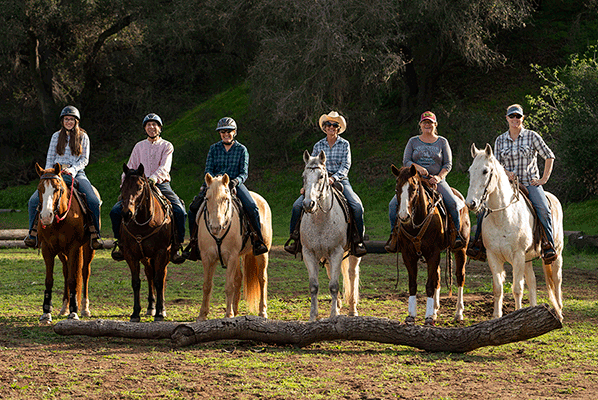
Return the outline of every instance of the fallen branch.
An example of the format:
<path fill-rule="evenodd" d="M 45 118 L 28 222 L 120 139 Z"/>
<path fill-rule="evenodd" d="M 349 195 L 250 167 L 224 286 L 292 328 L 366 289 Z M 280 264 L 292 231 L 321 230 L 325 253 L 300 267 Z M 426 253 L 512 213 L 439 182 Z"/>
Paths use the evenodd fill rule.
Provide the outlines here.
<path fill-rule="evenodd" d="M 64 320 L 55 325 L 55 332 L 64 335 L 111 336 L 140 338 L 171 338 L 175 346 L 179 347 L 220 340 L 249 340 L 278 345 L 291 345 L 303 347 L 316 342 L 336 340 L 359 340 L 408 346 L 432 352 L 468 352 L 484 346 L 495 346 L 529 339 L 562 327 L 561 323 L 554 312 L 546 304 L 518 310 L 500 318 L 461 328 L 444 328 L 409 325 L 388 319 L 372 317 L 353 317 L 341 316 L 310 323 L 294 321 L 274 321 L 255 316 L 246 316 L 227 319 L 219 319 L 187 324 L 175 323 L 156 323 L 144 324 L 114 321 L 92 321 L 88 322 Z"/>

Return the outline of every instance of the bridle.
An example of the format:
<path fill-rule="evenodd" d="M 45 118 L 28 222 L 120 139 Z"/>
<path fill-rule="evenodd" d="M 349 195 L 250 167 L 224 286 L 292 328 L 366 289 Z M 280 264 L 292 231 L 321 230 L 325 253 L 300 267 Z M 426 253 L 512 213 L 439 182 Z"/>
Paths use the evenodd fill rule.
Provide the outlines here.
<path fill-rule="evenodd" d="M 74 179 L 70 173 L 65 171 L 61 173 L 65 173 L 71 176 L 71 188 L 68 202 L 67 209 L 62 216 L 59 216 L 57 212 L 54 212 L 56 221 L 58 223 L 65 219 L 67 215 L 71 208 L 72 200 L 74 189 Z M 41 176 L 39 180 L 53 180 L 55 179 L 64 182 L 63 178 L 59 174 L 47 173 Z M 64 189 L 63 185 L 59 185 L 60 194 L 54 201 L 53 207 L 53 211 L 57 209 L 57 203 L 62 197 L 64 193 Z"/>
<path fill-rule="evenodd" d="M 334 205 L 334 200 L 335 196 L 332 196 L 330 207 L 327 210 L 323 208 L 322 204 L 325 199 L 325 193 L 330 192 L 330 185 L 328 182 L 328 173 L 326 169 L 321 166 L 308 167 L 306 166 L 305 170 L 311 170 L 313 171 L 318 170 L 323 171 L 323 177 L 322 182 L 317 189 L 319 194 L 316 200 L 316 204 L 319 209 L 324 213 L 329 213 L 332 209 Z"/>
<path fill-rule="evenodd" d="M 434 211 L 442 199 L 442 198 L 439 194 L 431 197 L 426 210 L 426 215 L 422 222 L 418 224 L 415 223 L 415 205 L 413 208 L 414 211 L 411 220 L 411 225 L 412 229 L 418 231 L 415 236 L 408 232 L 402 223 L 397 220 L 397 224 L 399 224 L 400 232 L 408 239 L 412 242 L 416 250 L 416 254 L 420 257 L 422 256 L 421 249 L 421 245 L 422 239 L 426 232 L 430 224 L 435 213 Z M 417 196 L 419 197 L 423 195 L 429 198 L 430 196 L 423 188 L 422 180 L 419 180 L 419 187 L 417 190 Z M 395 190 L 399 200 L 401 195 Z"/>
<path fill-rule="evenodd" d="M 514 181 L 511 182 L 513 193 L 510 201 L 507 205 L 494 209 L 489 207 L 487 203 L 488 198 L 489 194 L 489 189 L 491 182 L 495 175 L 494 172 L 495 172 L 494 168 L 490 168 L 490 177 L 486 183 L 484 189 L 483 193 L 480 199 L 480 204 L 483 209 L 486 210 L 486 215 L 489 215 L 490 213 L 505 210 L 513 204 L 519 201 L 519 190 L 518 177 L 516 176 Z"/>

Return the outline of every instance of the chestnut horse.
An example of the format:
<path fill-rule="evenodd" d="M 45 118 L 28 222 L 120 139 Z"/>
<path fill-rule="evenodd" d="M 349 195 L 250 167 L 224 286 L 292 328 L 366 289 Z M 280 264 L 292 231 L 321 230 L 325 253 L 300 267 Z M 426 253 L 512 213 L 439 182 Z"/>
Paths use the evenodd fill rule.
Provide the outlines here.
<path fill-rule="evenodd" d="M 39 322 L 51 324 L 53 276 L 55 257 L 58 256 L 63 266 L 64 286 L 63 305 L 59 315 L 66 314 L 67 304 L 69 311 L 68 319 L 78 319 L 79 305 L 82 309 L 81 314 L 88 317 L 91 315 L 89 310 L 88 287 L 90 272 L 90 265 L 95 253 L 90 244 L 90 233 L 85 228 L 85 222 L 81 207 L 77 200 L 73 200 L 72 196 L 73 186 L 68 187 L 61 175 L 62 166 L 56 162 L 53 168 L 44 170 L 36 163 L 36 170 L 41 179 L 38 187 L 41 209 L 38 222 L 38 237 L 42 254 L 46 265 L 46 273 L 43 312 Z"/>
<path fill-rule="evenodd" d="M 164 303 L 164 298 L 167 270 L 167 265 L 170 260 L 171 240 L 174 233 L 172 209 L 169 202 L 164 206 L 150 187 L 150 183 L 144 174 L 144 167 L 141 163 L 137 170 L 128 168 L 126 164 L 122 164 L 125 175 L 121 188 L 123 222 L 121 226 L 120 243 L 124 257 L 128 264 L 131 272 L 132 286 L 134 294 L 134 306 L 133 313 L 130 318 L 130 322 L 139 322 L 141 309 L 140 300 L 140 262 L 143 264 L 148 283 L 148 306 L 146 315 L 154 316 L 154 321 L 163 321 L 166 314 Z"/>
<path fill-rule="evenodd" d="M 226 299 L 226 318 L 231 318 L 237 316 L 242 282 L 244 287 L 244 295 L 250 312 L 258 312 L 259 316 L 267 318 L 267 269 L 269 257 L 268 252 L 258 256 L 253 255 L 252 246 L 247 234 L 246 229 L 242 226 L 238 208 L 235 204 L 228 186 L 230 179 L 228 175 L 213 177 L 209 173 L 204 177 L 207 187 L 204 212 L 197 212 L 196 220 L 198 229 L 198 244 L 204 271 L 203 278 L 203 297 L 199 315 L 196 321 L 203 321 L 207 319 L 215 269 L 219 260 L 226 269 L 225 295 Z M 260 216 L 262 236 L 266 245 L 270 250 L 272 237 L 272 220 L 270 207 L 264 198 L 255 192 L 250 192 L 258 207 Z M 243 259 L 242 270 L 240 263 L 241 255 Z"/>
<path fill-rule="evenodd" d="M 425 324 L 434 326 L 439 307 L 440 285 L 440 262 L 441 252 L 445 250 L 454 252 L 456 264 L 456 275 L 458 288 L 457 305 L 455 316 L 456 321 L 463 321 L 463 290 L 465 274 L 466 254 L 466 248 L 470 232 L 470 221 L 468 211 L 464 205 L 459 211 L 461 223 L 460 232 L 466 243 L 462 249 L 455 250 L 450 248 L 455 232 L 447 234 L 446 226 L 453 226 L 450 221 L 445 226 L 439 207 L 442 199 L 439 193 L 434 191 L 432 196 L 425 188 L 428 184 L 426 180 L 422 178 L 414 166 L 397 169 L 393 164 L 391 169 L 396 178 L 396 194 L 399 206 L 397 222 L 398 226 L 398 247 L 408 272 L 409 280 L 409 304 L 406 322 L 413 323 L 416 317 L 416 300 L 418 260 L 424 258 L 428 266 L 428 276 L 426 284 L 427 303 L 425 318 Z M 453 188 L 453 192 L 463 201 L 463 196 Z"/>

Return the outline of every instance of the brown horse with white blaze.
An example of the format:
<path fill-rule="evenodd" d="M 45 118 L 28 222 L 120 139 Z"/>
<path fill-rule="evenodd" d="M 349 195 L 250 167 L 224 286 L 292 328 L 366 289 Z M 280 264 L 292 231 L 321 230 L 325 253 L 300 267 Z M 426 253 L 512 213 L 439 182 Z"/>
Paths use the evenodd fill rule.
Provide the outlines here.
<path fill-rule="evenodd" d="M 170 203 L 165 208 L 151 189 L 149 180 L 144 176 L 144 167 L 141 163 L 137 170 L 128 168 L 126 164 L 122 164 L 125 175 L 121 188 L 122 208 L 122 219 L 120 245 L 131 272 L 132 286 L 134 294 L 134 310 L 130 318 L 130 322 L 139 322 L 141 309 L 140 300 L 140 263 L 143 264 L 148 283 L 148 306 L 146 315 L 154 316 L 154 321 L 163 321 L 166 314 L 164 303 L 164 297 L 168 264 L 170 260 L 170 252 L 175 250 L 171 246 L 173 231 L 173 218 Z"/>
<path fill-rule="evenodd" d="M 90 265 L 95 253 L 90 244 L 90 234 L 86 228 L 82 209 L 77 200 L 73 200 L 72 196 L 73 186 L 68 186 L 61 175 L 62 167 L 58 162 L 53 168 L 43 170 L 37 163 L 36 170 L 41 179 L 38 187 L 41 209 L 38 222 L 38 237 L 42 254 L 46 265 L 46 273 L 43 312 L 39 322 L 51 324 L 53 276 L 55 257 L 58 256 L 62 263 L 65 284 L 63 298 L 63 305 L 59 315 L 66 315 L 67 305 L 69 312 L 68 319 L 79 319 L 78 314 L 80 305 L 82 316 L 90 316 L 88 293 L 88 285 L 90 273 Z"/>
<path fill-rule="evenodd" d="M 414 166 L 397 169 L 393 164 L 391 169 L 396 178 L 396 194 L 399 206 L 397 222 L 398 226 L 398 247 L 409 275 L 409 297 L 408 316 L 405 322 L 414 323 L 416 316 L 416 302 L 418 261 L 421 257 L 426 261 L 428 268 L 428 276 L 426 284 L 427 306 L 426 305 L 425 323 L 431 325 L 435 323 L 439 307 L 440 285 L 440 262 L 441 252 L 445 250 L 454 252 L 456 264 L 456 275 L 458 288 L 457 305 L 455 320 L 459 321 L 463 320 L 463 290 L 465 274 L 466 247 L 456 250 L 450 248 L 455 232 L 447 232 L 447 226 L 452 226 L 452 222 L 445 224 L 440 211 L 440 203 L 443 199 L 438 192 L 429 193 L 424 187 L 430 185 L 421 176 Z M 469 239 L 470 221 L 468 211 L 463 202 L 463 207 L 459 210 L 461 222 L 460 231 L 467 244 Z M 463 197 L 456 189 L 451 190 L 463 201 Z"/>

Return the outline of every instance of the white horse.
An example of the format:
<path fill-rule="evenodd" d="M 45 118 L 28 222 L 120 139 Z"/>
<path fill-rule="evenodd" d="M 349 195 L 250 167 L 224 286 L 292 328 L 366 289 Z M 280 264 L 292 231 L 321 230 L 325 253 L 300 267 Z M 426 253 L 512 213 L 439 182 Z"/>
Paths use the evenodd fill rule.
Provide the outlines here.
<path fill-rule="evenodd" d="M 357 305 L 359 298 L 359 269 L 360 259 L 352 255 L 345 258 L 350 244 L 347 237 L 348 226 L 341 206 L 335 197 L 329 184 L 328 175 L 325 164 L 327 158 L 322 150 L 317 157 L 312 157 L 306 150 L 303 157 L 305 164 L 303 179 L 304 197 L 303 206 L 305 213 L 302 218 L 300 228 L 303 259 L 308 270 L 311 299 L 310 321 L 315 321 L 318 316 L 318 274 L 320 262 L 326 260 L 326 267 L 329 279 L 329 289 L 332 297 L 330 317 L 339 316 L 342 302 L 339 297 L 339 276 L 342 270 L 344 291 L 344 300 L 349 304 L 349 316 L 358 316 Z"/>
<path fill-rule="evenodd" d="M 524 277 L 528 287 L 531 306 L 535 306 L 537 301 L 536 282 L 531 260 L 541 255 L 540 244 L 533 238 L 534 218 L 524 198 L 514 191 L 503 167 L 494 156 L 491 146 L 487 144 L 485 150 L 479 150 L 472 144 L 471 153 L 474 160 L 469 169 L 470 183 L 466 203 L 470 209 L 475 211 L 484 206 L 487 210 L 483 222 L 482 239 L 487 251 L 487 258 L 493 277 L 494 307 L 493 318 L 502 317 L 503 285 L 505 277 L 504 262 L 511 264 L 513 271 L 513 284 L 512 288 L 515 301 L 515 309 L 521 309 Z M 550 204 L 552 217 L 555 246 L 558 258 L 551 264 L 543 264 L 549 298 L 558 316 L 562 321 L 562 294 L 561 290 L 562 278 L 563 222 L 562 208 L 558 199 L 550 193 L 545 192 Z"/>
<path fill-rule="evenodd" d="M 232 196 L 228 187 L 230 179 L 228 175 L 213 177 L 206 173 L 205 180 L 208 186 L 206 193 L 205 211 L 197 214 L 196 220 L 198 229 L 198 244 L 204 269 L 203 296 L 202 303 L 197 321 L 206 321 L 209 311 L 209 305 L 212 289 L 212 284 L 217 262 L 220 261 L 226 269 L 225 295 L 226 299 L 226 318 L 231 318 L 238 315 L 238 308 L 242 282 L 244 287 L 244 293 L 250 312 L 257 312 L 260 317 L 267 318 L 267 269 L 269 257 L 268 253 L 255 256 L 252 249 L 251 241 L 244 237 L 237 207 L 234 206 Z M 266 245 L 270 250 L 272 237 L 272 221 L 270 207 L 264 198 L 257 193 L 249 192 L 259 208 L 262 235 Z M 240 257 L 243 256 L 243 269 L 241 269 Z"/>

